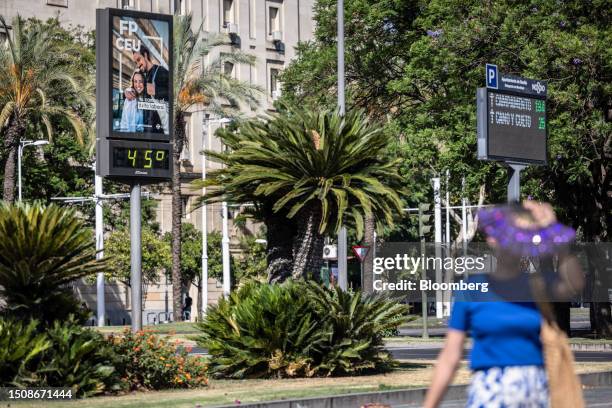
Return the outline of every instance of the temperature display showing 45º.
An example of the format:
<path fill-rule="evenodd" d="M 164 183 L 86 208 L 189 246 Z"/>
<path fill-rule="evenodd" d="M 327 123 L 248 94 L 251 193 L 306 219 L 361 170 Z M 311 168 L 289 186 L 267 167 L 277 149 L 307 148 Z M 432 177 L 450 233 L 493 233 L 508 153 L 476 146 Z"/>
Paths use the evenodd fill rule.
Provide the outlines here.
<path fill-rule="evenodd" d="M 169 169 L 170 152 L 169 149 L 138 148 L 122 147 L 113 147 L 112 158 L 114 167 L 120 168 L 143 169 Z"/>

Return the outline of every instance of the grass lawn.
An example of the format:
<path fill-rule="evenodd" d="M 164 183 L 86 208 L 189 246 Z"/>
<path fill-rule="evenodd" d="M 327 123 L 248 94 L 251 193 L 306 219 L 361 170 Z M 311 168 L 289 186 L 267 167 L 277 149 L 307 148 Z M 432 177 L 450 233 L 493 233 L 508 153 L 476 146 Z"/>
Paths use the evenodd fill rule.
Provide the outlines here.
<path fill-rule="evenodd" d="M 409 318 L 411 320 L 400 325 L 400 328 L 411 329 L 422 329 L 423 321 L 421 316 L 416 317 L 415 315 L 410 315 Z M 433 316 L 428 316 L 427 322 L 428 324 L 428 328 L 441 328 L 446 327 L 445 319 L 439 319 Z"/>
<path fill-rule="evenodd" d="M 48 403 L 44 406 L 73 408 L 78 407 L 106 408 L 110 407 L 127 408 L 146 407 L 161 408 L 166 407 L 193 408 L 198 404 L 204 407 L 225 404 L 235 404 L 238 400 L 242 403 L 283 399 L 386 390 L 423 387 L 428 385 L 433 370 L 433 361 L 401 361 L 399 368 L 389 373 L 368 376 L 329 378 L 270 380 L 212 380 L 209 387 L 200 389 L 176 391 L 140 392 L 117 397 L 101 397 L 69 402 Z M 580 373 L 612 370 L 612 362 L 576 363 L 577 368 Z M 455 378 L 454 384 L 464 384 L 469 382 L 469 371 L 463 364 Z M 42 405 L 30 403 L 12 403 L 11 407 L 33 408 Z M 5 408 L 7 403 L 1 403 L 0 407 Z"/>
<path fill-rule="evenodd" d="M 154 325 L 149 325 L 143 326 L 143 330 L 149 330 L 158 334 L 168 334 L 172 333 L 179 334 L 197 334 L 198 332 L 195 326 L 195 323 L 187 322 L 179 322 L 175 323 L 170 323 Z M 130 326 L 107 326 L 103 327 L 95 327 L 93 328 L 105 334 L 120 333 L 127 329 L 130 329 Z"/>

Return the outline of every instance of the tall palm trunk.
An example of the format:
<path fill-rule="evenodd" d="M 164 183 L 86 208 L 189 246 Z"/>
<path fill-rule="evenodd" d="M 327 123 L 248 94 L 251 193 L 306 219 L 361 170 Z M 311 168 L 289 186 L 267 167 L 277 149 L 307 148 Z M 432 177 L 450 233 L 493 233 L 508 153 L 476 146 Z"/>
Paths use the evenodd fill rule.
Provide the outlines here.
<path fill-rule="evenodd" d="M 173 317 L 174 321 L 178 321 L 182 320 L 182 292 L 181 265 L 181 237 L 182 223 L 182 202 L 180 172 L 180 158 L 183 147 L 185 135 L 185 125 L 182 113 L 177 112 L 175 119 L 173 158 L 172 181 L 172 265 L 171 272 L 173 292 Z"/>
<path fill-rule="evenodd" d="M 364 261 L 363 270 L 363 274 L 362 291 L 368 293 L 373 292 L 373 259 L 375 240 L 374 241 L 375 221 L 373 215 L 365 218 L 364 233 L 364 245 L 370 248 Z"/>
<path fill-rule="evenodd" d="M 7 202 L 15 202 L 16 171 L 16 164 L 19 144 L 21 136 L 25 129 L 25 127 L 21 118 L 15 116 L 9 125 L 4 140 L 4 148 L 7 155 L 4 167 L 3 199 Z"/>
<path fill-rule="evenodd" d="M 292 275 L 293 262 L 292 245 L 295 234 L 295 229 L 292 220 L 287 219 L 284 214 L 274 214 L 270 209 L 264 218 L 266 223 L 267 255 L 267 271 L 269 283 L 280 283 L 284 281 Z"/>
<path fill-rule="evenodd" d="M 323 253 L 324 241 L 323 235 L 319 234 L 318 230 L 322 215 L 320 206 L 314 206 L 304 210 L 297 220 L 298 225 L 296 234 L 293 245 L 293 268 L 292 275 L 293 279 L 307 278 L 312 277 L 315 281 L 320 281 L 320 271 L 323 261 L 322 257 Z"/>

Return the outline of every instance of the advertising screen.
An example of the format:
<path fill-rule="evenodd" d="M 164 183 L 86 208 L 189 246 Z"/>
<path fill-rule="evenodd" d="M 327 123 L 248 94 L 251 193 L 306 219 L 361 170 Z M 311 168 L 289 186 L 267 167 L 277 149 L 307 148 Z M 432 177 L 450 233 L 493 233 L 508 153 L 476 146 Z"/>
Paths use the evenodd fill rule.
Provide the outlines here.
<path fill-rule="evenodd" d="M 112 122 L 112 131 L 128 134 L 155 135 L 170 135 L 170 113 L 171 77 L 169 72 L 170 50 L 170 21 L 124 15 L 113 15 L 111 19 L 112 75 L 112 94 L 111 98 Z"/>

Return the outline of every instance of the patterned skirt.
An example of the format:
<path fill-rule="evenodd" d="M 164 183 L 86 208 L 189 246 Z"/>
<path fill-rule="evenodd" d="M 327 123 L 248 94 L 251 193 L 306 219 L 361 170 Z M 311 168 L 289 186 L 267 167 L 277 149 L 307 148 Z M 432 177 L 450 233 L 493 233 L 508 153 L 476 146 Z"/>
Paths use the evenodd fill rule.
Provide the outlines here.
<path fill-rule="evenodd" d="M 545 368 L 537 366 L 510 366 L 508 367 L 494 367 L 474 372 L 472 378 L 471 384 L 468 390 L 467 408 L 549 408 L 548 383 Z"/>

